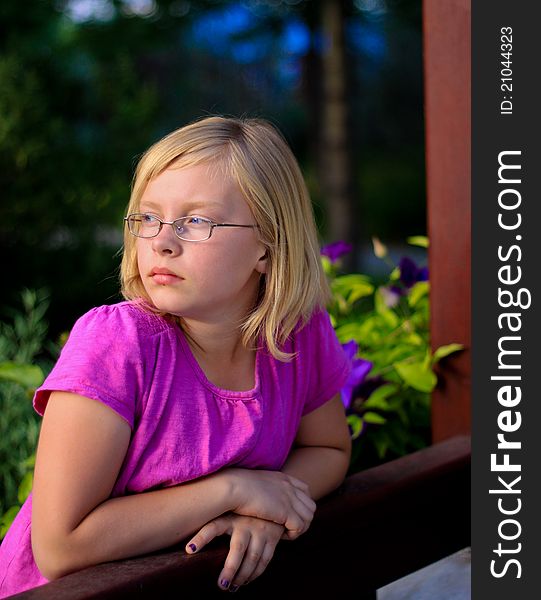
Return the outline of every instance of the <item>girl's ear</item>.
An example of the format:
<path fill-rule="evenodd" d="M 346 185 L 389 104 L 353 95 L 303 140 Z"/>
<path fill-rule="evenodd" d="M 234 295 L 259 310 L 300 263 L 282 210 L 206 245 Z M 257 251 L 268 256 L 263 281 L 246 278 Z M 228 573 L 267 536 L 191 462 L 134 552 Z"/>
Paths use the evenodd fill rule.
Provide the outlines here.
<path fill-rule="evenodd" d="M 268 253 L 266 249 L 264 253 L 261 257 L 260 257 L 255 267 L 256 271 L 262 274 L 266 273 L 267 269 Z"/>

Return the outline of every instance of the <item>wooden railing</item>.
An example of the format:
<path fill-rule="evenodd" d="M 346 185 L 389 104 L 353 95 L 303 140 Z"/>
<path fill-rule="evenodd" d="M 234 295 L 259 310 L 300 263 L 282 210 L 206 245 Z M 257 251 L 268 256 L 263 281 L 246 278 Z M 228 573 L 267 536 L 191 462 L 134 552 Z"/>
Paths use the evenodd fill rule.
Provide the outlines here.
<path fill-rule="evenodd" d="M 261 577 L 236 593 L 256 598 L 291 598 L 301 594 L 311 597 L 328 597 L 373 598 L 375 589 L 470 545 L 470 441 L 468 436 L 458 436 L 401 458 L 350 476 L 339 490 L 319 502 L 314 520 L 308 532 L 293 542 L 281 541 L 267 570 Z M 217 539 L 199 554 L 188 556 L 180 546 L 147 556 L 94 566 L 13 597 L 22 600 L 76 600 L 136 598 L 202 598 L 225 593 L 218 589 L 216 582 L 226 557 L 229 537 L 225 536 Z"/>

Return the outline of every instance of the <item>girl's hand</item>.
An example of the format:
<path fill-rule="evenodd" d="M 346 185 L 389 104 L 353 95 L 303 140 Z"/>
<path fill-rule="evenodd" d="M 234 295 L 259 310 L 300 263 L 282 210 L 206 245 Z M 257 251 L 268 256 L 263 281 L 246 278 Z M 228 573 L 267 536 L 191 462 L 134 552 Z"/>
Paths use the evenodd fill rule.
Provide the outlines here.
<path fill-rule="evenodd" d="M 291 540 L 295 539 L 307 530 L 313 518 L 316 505 L 309 495 L 309 488 L 303 481 L 279 471 L 272 471 L 236 468 L 228 468 L 228 473 L 232 479 L 232 493 L 234 500 L 233 512 L 241 515 L 253 517 L 283 525 L 287 531 L 284 537 Z"/>
<path fill-rule="evenodd" d="M 263 573 L 273 556 L 276 546 L 284 531 L 284 527 L 276 523 L 256 518 L 228 513 L 208 522 L 186 545 L 186 552 L 191 554 L 198 551 L 216 537 L 225 534 L 231 535 L 230 549 L 223 568 L 218 579 L 219 588 L 235 592 L 240 585 L 249 583 Z"/>

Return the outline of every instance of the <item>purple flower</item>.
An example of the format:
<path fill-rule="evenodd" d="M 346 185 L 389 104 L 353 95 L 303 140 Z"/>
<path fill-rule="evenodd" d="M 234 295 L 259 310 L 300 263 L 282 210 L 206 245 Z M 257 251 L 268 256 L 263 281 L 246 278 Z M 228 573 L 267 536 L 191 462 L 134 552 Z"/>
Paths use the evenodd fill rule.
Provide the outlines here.
<path fill-rule="evenodd" d="M 320 251 L 321 255 L 328 257 L 331 263 L 335 263 L 339 258 L 348 253 L 353 249 L 352 245 L 346 242 L 342 241 L 338 241 L 333 243 L 323 246 Z"/>
<path fill-rule="evenodd" d="M 401 282 L 409 289 L 416 283 L 420 281 L 428 281 L 428 267 L 419 268 L 413 260 L 408 257 L 403 257 L 400 261 L 399 265 Z"/>
<path fill-rule="evenodd" d="M 348 378 L 341 390 L 341 395 L 342 401 L 346 409 L 349 408 L 352 400 L 353 390 L 363 382 L 373 365 L 373 363 L 361 358 L 354 358 L 358 350 L 358 346 L 354 339 L 342 345 L 346 355 L 350 359 L 352 367 Z"/>

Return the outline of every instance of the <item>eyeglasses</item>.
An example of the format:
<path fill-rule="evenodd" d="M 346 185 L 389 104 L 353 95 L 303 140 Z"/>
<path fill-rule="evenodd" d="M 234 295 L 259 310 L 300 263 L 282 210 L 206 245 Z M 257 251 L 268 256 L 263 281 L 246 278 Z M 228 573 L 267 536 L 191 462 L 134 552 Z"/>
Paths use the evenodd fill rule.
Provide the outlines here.
<path fill-rule="evenodd" d="M 195 242 L 209 240 L 215 227 L 232 227 L 257 228 L 259 225 L 242 225 L 226 223 L 216 223 L 206 218 L 194 215 L 182 217 L 173 221 L 164 221 L 152 214 L 146 213 L 133 213 L 124 218 L 132 235 L 142 238 L 152 238 L 157 236 L 164 225 L 171 225 L 176 236 L 182 240 Z"/>

